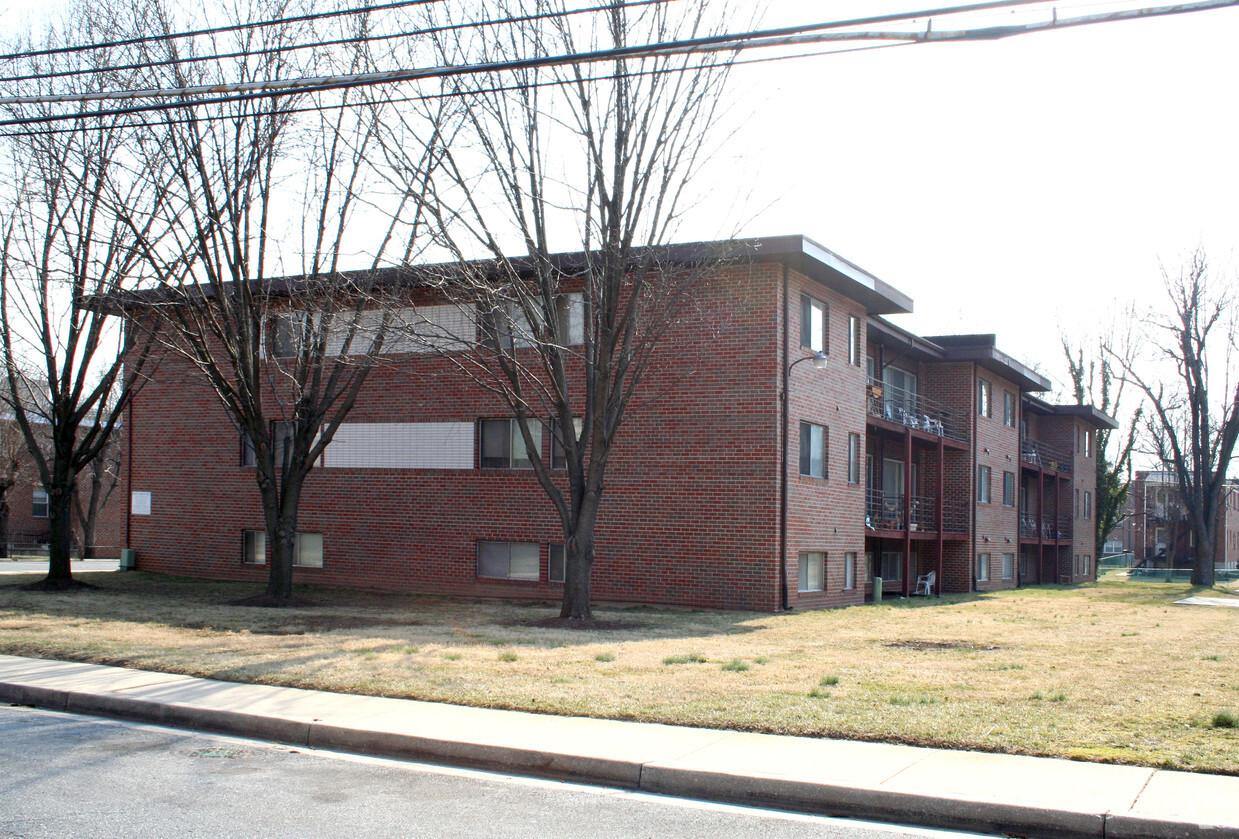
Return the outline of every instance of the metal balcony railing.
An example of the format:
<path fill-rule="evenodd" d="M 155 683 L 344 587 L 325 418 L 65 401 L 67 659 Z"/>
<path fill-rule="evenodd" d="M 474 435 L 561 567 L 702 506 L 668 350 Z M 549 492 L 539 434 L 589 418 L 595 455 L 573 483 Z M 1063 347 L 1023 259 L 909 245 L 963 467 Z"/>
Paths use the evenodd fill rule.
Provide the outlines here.
<path fill-rule="evenodd" d="M 1032 539 L 1067 540 L 1072 538 L 1072 525 L 1070 516 L 1061 516 L 1056 519 L 1052 516 L 1041 516 L 1022 514 L 1020 518 L 1019 530 L 1021 538 Z"/>
<path fill-rule="evenodd" d="M 886 385 L 875 379 L 869 379 L 867 393 L 867 409 L 869 414 L 932 434 L 968 443 L 968 426 L 938 402 L 910 391 Z"/>
<path fill-rule="evenodd" d="M 1021 438 L 1021 460 L 1026 463 L 1067 474 L 1073 474 L 1073 462 L 1070 454 L 1043 442 L 1027 438 Z"/>
<path fill-rule="evenodd" d="M 872 488 L 867 490 L 866 525 L 868 529 L 881 530 L 905 530 L 905 496 L 901 493 L 888 493 Z M 936 499 L 931 496 L 912 495 L 911 500 L 911 531 L 934 532 L 939 530 Z M 961 533 L 967 532 L 967 505 L 954 501 L 943 501 L 942 532 Z"/>

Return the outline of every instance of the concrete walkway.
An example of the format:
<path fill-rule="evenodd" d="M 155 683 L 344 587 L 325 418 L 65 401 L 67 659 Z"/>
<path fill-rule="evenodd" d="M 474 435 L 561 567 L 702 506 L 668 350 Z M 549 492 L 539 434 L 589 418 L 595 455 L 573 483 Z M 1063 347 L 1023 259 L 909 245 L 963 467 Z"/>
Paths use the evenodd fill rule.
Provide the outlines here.
<path fill-rule="evenodd" d="M 113 667 L 0 656 L 0 701 L 79 713 L 98 714 L 275 741 L 307 747 L 396 757 L 589 782 L 679 796 L 924 825 L 1042 837 L 1167 838 L 1239 837 L 1239 778 L 1059 760 L 564 717 L 225 682 Z"/>

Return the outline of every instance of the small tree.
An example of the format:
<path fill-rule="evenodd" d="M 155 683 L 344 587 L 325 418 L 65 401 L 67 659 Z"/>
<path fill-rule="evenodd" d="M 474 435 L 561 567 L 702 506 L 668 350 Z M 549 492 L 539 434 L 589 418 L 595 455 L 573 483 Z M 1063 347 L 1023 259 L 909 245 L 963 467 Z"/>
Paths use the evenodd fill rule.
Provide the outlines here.
<path fill-rule="evenodd" d="M 49 576 L 35 587 L 58 590 L 76 586 L 71 574 L 72 513 L 79 477 L 107 447 L 120 416 L 140 383 L 149 357 L 149 343 L 119 328 L 119 322 L 99 301 L 116 295 L 138 283 L 142 263 L 137 241 L 159 242 L 152 220 L 163 197 L 157 171 L 135 174 L 128 151 L 134 135 L 115 121 L 106 124 L 82 118 L 46 132 L 38 130 L 7 137 L 3 148 L 6 192 L 0 206 L 0 339 L 6 382 L 1 396 L 21 432 L 37 479 L 48 494 Z M 79 92 L 91 92 L 115 82 L 113 75 L 99 72 L 94 51 L 48 55 L 18 66 L 27 71 L 87 72 L 62 83 Z M 58 47 L 106 37 L 83 7 L 69 8 L 63 25 L 50 27 L 42 46 Z M 10 117 L 43 117 L 58 110 L 54 104 L 6 105 Z M 48 80 L 33 78 L 17 86 L 22 93 L 48 93 Z M 124 221 L 113 209 L 122 204 L 127 208 Z"/>
<path fill-rule="evenodd" d="M 1096 449 L 1095 556 L 1102 556 L 1106 538 L 1129 516 L 1124 511 L 1130 492 L 1132 476 L 1131 457 L 1144 410 L 1142 405 L 1137 408 L 1125 431 L 1103 427 L 1098 429 Z M 1103 338 L 1098 348 L 1098 359 L 1085 362 L 1083 348 L 1073 349 L 1064 337 L 1062 343 L 1072 384 L 1073 395 L 1078 405 L 1090 404 L 1122 422 L 1120 417 L 1125 381 L 1121 378 L 1116 379 L 1112 360 L 1104 348 L 1114 343 L 1113 338 Z"/>
<path fill-rule="evenodd" d="M 1134 384 L 1148 399 L 1150 412 L 1143 429 L 1152 456 L 1175 476 L 1178 492 L 1194 538 L 1195 560 L 1192 576 L 1193 585 L 1213 585 L 1218 510 L 1239 432 L 1239 385 L 1234 364 L 1236 345 L 1236 302 L 1233 280 L 1218 288 L 1211 282 L 1206 254 L 1198 249 L 1176 275 L 1162 269 L 1170 308 L 1166 314 L 1154 313 L 1144 318 L 1152 359 L 1139 359 L 1134 352 L 1110 349 L 1108 353 L 1126 380 Z"/>
<path fill-rule="evenodd" d="M 259 489 L 270 552 L 268 587 L 253 603 L 278 606 L 291 602 L 300 496 L 313 468 L 350 411 L 371 369 L 379 361 L 398 290 L 376 284 L 377 268 L 393 238 L 391 227 L 368 240 L 357 232 L 374 230 L 373 217 L 355 225 L 359 204 L 376 204 L 383 197 L 368 177 L 375 133 L 384 116 L 381 105 L 354 109 L 356 93 L 347 91 L 274 100 L 247 99 L 207 109 L 187 106 L 163 126 L 152 126 L 145 145 L 148 156 L 177 175 L 167 213 L 173 246 L 151 243 L 144 255 L 159 277 L 154 288 L 132 300 L 133 322 L 160 339 L 168 351 L 197 370 L 245 439 Z M 235 55 L 231 63 L 198 60 L 193 50 L 162 41 L 155 56 L 174 85 L 247 80 L 272 80 L 364 70 L 362 56 L 351 49 L 336 53 L 293 49 L 299 43 L 330 39 L 305 23 L 290 23 L 211 38 L 209 52 Z M 253 0 L 230 10 L 237 21 L 297 18 L 283 0 Z M 168 32 L 178 29 L 168 8 L 153 0 L 146 14 Z M 369 268 L 341 272 L 341 257 L 369 251 Z M 339 25 L 365 30 L 366 16 L 350 16 Z M 400 218 L 399 207 L 388 207 L 377 218 Z M 403 257 L 409 258 L 415 236 L 410 234 Z"/>
<path fill-rule="evenodd" d="M 438 168 L 424 181 L 418 160 L 405 157 L 406 139 L 417 135 L 425 117 L 405 112 L 402 123 L 389 122 L 384 149 L 397 183 L 422 195 L 440 243 L 457 259 L 458 267 L 440 276 L 441 292 L 478 312 L 478 352 L 451 354 L 464 374 L 498 398 L 514 419 L 536 477 L 558 514 L 565 542 L 565 579 L 560 618 L 580 622 L 591 620 L 591 576 L 605 477 L 620 429 L 632 411 L 661 341 L 686 309 L 703 279 L 727 255 L 705 250 L 684 261 L 665 250 L 685 209 L 687 185 L 707 156 L 731 56 L 710 54 L 511 70 L 448 78 L 443 84 L 462 106 Z M 538 0 L 520 9 L 549 19 L 497 30 L 451 29 L 440 34 L 434 59 L 440 65 L 501 64 L 710 34 L 720 21 L 719 9 L 704 1 L 639 7 L 616 3 L 585 22 L 568 15 L 561 0 Z M 566 481 L 552 473 L 552 459 L 539 451 L 542 423 L 547 421 Z"/>

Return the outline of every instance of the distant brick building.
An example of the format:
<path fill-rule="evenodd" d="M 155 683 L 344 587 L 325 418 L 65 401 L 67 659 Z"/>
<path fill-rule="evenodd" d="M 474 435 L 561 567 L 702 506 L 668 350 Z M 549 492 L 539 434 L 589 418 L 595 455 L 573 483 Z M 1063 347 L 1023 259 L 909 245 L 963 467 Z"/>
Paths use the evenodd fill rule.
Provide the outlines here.
<path fill-rule="evenodd" d="M 910 298 L 803 236 L 786 236 L 738 242 L 751 256 L 718 269 L 665 339 L 643 387 L 657 398 L 626 419 L 612 457 L 597 537 L 592 589 L 596 599 L 766 610 L 854 605 L 872 595 L 876 577 L 887 594 L 912 594 L 921 575 L 936 574 L 935 593 L 1009 588 L 1028 583 L 1092 580 L 1095 429 L 1114 422 L 1091 408 L 1049 405 L 1032 395 L 1050 387 L 1044 378 L 997 350 L 993 335 L 916 337 L 883 317 L 912 311 Z M 553 509 L 511 441 L 503 407 L 438 354 L 407 347 L 371 373 L 355 407 L 305 487 L 299 521 L 307 548 L 295 573 L 296 582 L 458 595 L 557 598 L 562 588 L 562 536 Z M 142 570 L 257 582 L 265 578 L 263 520 L 254 475 L 238 433 L 208 387 L 184 363 L 169 357 L 129 407 L 127 475 L 132 487 L 129 539 Z M 451 318 L 450 308 L 430 298 L 413 301 L 431 318 Z M 803 363 L 821 351 L 829 359 L 825 370 Z M 544 427 L 543 452 L 552 445 Z"/>
<path fill-rule="evenodd" d="M 1124 510 L 1126 517 L 1108 538 L 1134 555 L 1134 564 L 1145 568 L 1166 568 L 1169 561 L 1176 567 L 1189 567 L 1196 555 L 1195 538 L 1189 523 L 1174 474 L 1168 471 L 1146 470 L 1135 473 Z M 1214 564 L 1216 568 L 1231 569 L 1239 568 L 1239 482 L 1227 481 L 1218 510 Z"/>

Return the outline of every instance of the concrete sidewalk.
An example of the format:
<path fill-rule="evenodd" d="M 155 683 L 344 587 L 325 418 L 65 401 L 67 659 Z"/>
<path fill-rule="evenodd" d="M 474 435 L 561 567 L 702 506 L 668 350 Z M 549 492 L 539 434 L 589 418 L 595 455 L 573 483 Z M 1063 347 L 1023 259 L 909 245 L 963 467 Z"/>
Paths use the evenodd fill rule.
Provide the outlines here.
<path fill-rule="evenodd" d="M 396 757 L 611 785 L 663 794 L 931 826 L 1042 837 L 1185 837 L 1239 837 L 1239 778 L 1059 760 L 564 717 L 226 682 L 113 667 L 0 656 L 0 701 L 266 739 L 299 746 Z"/>

